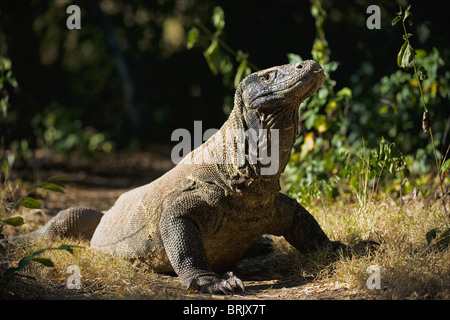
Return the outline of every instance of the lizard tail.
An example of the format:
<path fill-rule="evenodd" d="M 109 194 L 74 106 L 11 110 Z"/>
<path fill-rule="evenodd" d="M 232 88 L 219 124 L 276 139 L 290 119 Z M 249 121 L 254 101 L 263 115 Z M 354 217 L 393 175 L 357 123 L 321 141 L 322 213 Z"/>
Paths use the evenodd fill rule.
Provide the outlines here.
<path fill-rule="evenodd" d="M 44 227 L 36 231 L 39 236 L 43 236 L 49 238 L 65 238 L 69 237 L 76 238 L 83 238 L 87 240 L 91 239 L 104 213 L 94 209 L 85 207 L 72 207 L 65 210 L 60 211 L 57 215 L 50 220 L 48 222 Z"/>
<path fill-rule="evenodd" d="M 11 245 L 30 242 L 39 238 L 47 238 L 51 239 L 60 238 L 82 238 L 89 241 L 92 237 L 104 213 L 94 209 L 85 207 L 72 207 L 65 210 L 60 211 L 57 215 L 48 221 L 47 224 L 40 229 L 24 235 L 15 236 L 11 236 L 6 239 L 0 240 L 1 245 L 6 248 Z"/>

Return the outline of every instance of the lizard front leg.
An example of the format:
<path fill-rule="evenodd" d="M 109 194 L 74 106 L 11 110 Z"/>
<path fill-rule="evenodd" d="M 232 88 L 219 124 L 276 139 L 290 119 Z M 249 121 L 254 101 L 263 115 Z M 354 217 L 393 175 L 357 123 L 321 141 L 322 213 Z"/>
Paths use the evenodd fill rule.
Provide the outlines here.
<path fill-rule="evenodd" d="M 343 249 L 347 246 L 337 241 L 330 241 L 313 216 L 302 206 L 295 200 L 290 198 L 283 194 L 279 194 L 279 205 L 278 209 L 283 218 L 288 221 L 284 229 L 280 232 L 288 242 L 301 252 L 306 254 L 318 250 L 328 248 L 335 250 Z"/>
<path fill-rule="evenodd" d="M 186 287 L 188 293 L 198 291 L 219 294 L 230 294 L 241 291 L 244 292 L 244 287 L 242 281 L 231 273 L 227 273 L 227 278 L 223 279 L 211 270 L 208 263 L 203 242 L 203 238 L 205 231 L 198 218 L 204 215 L 205 205 L 204 201 L 199 203 L 199 205 L 190 208 L 186 206 L 187 202 L 176 203 L 162 215 L 159 226 L 161 237 L 166 253 L 173 268 L 179 277 L 181 284 Z M 195 201 L 190 201 L 190 203 L 195 203 Z M 184 208 L 181 213 L 181 208 Z"/>

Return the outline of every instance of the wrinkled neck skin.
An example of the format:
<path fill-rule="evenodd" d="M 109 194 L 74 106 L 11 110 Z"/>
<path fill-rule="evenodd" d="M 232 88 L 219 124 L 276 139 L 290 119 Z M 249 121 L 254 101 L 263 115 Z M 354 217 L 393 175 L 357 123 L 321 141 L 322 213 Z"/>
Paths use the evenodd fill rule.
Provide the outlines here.
<path fill-rule="evenodd" d="M 291 150 L 298 134 L 298 109 L 300 105 L 300 101 L 293 101 L 276 109 L 273 113 L 266 110 L 255 110 L 246 108 L 245 104 L 240 97 L 240 88 L 238 88 L 235 99 L 235 106 L 227 122 L 221 129 L 222 133 L 229 132 L 229 128 L 237 130 L 230 130 L 239 134 L 242 132 L 247 133 L 244 138 L 240 137 L 234 137 L 236 141 L 245 141 L 245 163 L 234 163 L 228 166 L 227 171 L 239 177 L 239 180 L 245 179 L 245 186 L 256 180 L 262 180 L 266 181 L 271 180 L 278 182 L 281 175 L 289 161 Z M 236 147 L 228 143 L 225 148 L 228 152 L 236 152 Z M 256 137 L 256 143 L 252 144 L 252 137 Z M 257 136 L 251 136 L 255 132 Z"/>

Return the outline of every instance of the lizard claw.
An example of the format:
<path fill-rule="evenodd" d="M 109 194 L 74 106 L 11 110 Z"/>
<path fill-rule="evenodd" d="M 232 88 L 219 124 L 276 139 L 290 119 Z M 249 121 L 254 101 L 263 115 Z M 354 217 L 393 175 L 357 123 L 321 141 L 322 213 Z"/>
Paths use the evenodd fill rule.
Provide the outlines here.
<path fill-rule="evenodd" d="M 204 284 L 200 284 L 198 278 L 192 278 L 189 283 L 187 287 L 186 293 L 189 294 L 197 292 L 201 293 L 205 293 L 220 294 L 229 295 L 233 293 L 233 289 L 229 283 L 225 280 L 221 281 L 211 281 Z"/>
<path fill-rule="evenodd" d="M 236 292 L 236 290 L 241 291 L 243 294 L 245 291 L 243 281 L 236 277 L 232 271 L 229 272 L 227 272 L 224 277 L 229 284 L 230 284 L 233 289 L 233 292 Z"/>
<path fill-rule="evenodd" d="M 225 280 L 223 280 L 220 282 L 220 286 L 225 287 L 227 292 L 227 293 L 224 294 L 228 294 L 228 292 L 233 292 L 233 288 L 229 282 Z"/>
<path fill-rule="evenodd" d="M 212 292 L 209 288 L 208 290 L 210 293 L 216 293 L 217 291 L 217 289 L 221 291 L 220 292 L 226 295 L 230 295 L 232 293 L 232 289 L 230 285 L 225 281 L 223 281 L 219 283 L 216 283 L 212 289 Z"/>
<path fill-rule="evenodd" d="M 193 277 L 189 282 L 187 286 L 186 293 L 190 294 L 195 292 L 204 293 L 221 294 L 230 295 L 235 293 L 240 292 L 244 293 L 244 286 L 242 281 L 238 278 L 231 272 L 225 273 L 225 279 L 214 278 L 208 277 L 210 279 L 205 279 L 201 277 Z"/>
<path fill-rule="evenodd" d="M 189 282 L 186 289 L 186 293 L 188 294 L 200 291 L 201 287 L 198 281 L 198 278 L 196 277 L 192 277 L 189 281 Z"/>

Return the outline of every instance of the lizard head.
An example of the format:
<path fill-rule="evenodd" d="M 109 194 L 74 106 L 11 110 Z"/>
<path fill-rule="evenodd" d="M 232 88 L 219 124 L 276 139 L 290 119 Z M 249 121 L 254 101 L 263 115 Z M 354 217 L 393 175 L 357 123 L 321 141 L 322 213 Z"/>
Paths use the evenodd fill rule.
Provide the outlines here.
<path fill-rule="evenodd" d="M 325 79 L 324 71 L 320 65 L 313 60 L 306 60 L 306 61 L 278 66 L 267 69 L 251 74 L 242 81 L 237 90 L 247 109 L 271 113 L 272 109 L 278 109 L 292 106 L 298 108 L 300 103 L 317 91 Z"/>

